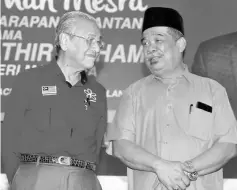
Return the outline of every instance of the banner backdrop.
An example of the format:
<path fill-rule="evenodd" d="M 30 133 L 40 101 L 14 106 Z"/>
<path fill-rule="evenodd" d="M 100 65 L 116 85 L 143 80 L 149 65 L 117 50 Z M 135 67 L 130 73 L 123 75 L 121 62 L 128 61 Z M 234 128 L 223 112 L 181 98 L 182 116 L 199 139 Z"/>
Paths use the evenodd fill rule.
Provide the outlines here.
<path fill-rule="evenodd" d="M 123 90 L 130 84 L 139 79 L 149 74 L 143 63 L 142 48 L 140 44 L 141 30 L 144 12 L 148 6 L 165 6 L 174 8 L 178 10 L 184 18 L 186 36 L 188 44 L 184 62 L 190 66 L 193 61 L 193 56 L 199 43 L 204 40 L 208 39 L 215 36 L 237 30 L 236 20 L 237 16 L 236 8 L 237 4 L 237 0 L 201 0 L 197 1 L 183 0 L 2 0 L 1 31 L 1 64 L 0 68 L 1 82 L 1 103 L 2 121 L 4 118 L 4 105 L 8 96 L 11 92 L 11 87 L 16 75 L 21 71 L 49 63 L 53 57 L 54 53 L 54 32 L 57 25 L 62 14 L 68 11 L 77 10 L 81 10 L 94 16 L 102 30 L 103 38 L 106 44 L 105 49 L 101 51 L 101 55 L 96 63 L 96 67 L 92 72 L 107 89 L 108 107 L 108 124 L 112 121 L 117 106 Z M 126 175 L 126 168 L 121 162 L 107 155 L 102 151 L 101 155 L 102 161 L 99 167 L 99 175 Z M 232 178 L 237 177 L 236 170 L 237 166 L 237 162 L 233 161 L 231 166 L 225 172 L 225 177 Z"/>

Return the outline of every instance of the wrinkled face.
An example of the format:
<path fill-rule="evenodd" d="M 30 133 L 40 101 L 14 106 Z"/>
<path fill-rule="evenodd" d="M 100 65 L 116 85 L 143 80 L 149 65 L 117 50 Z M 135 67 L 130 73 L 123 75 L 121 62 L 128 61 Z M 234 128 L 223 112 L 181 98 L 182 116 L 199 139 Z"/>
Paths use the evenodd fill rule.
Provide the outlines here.
<path fill-rule="evenodd" d="M 182 51 L 183 51 L 185 47 L 183 49 L 183 42 L 178 42 L 180 39 L 176 41 L 168 32 L 167 33 L 168 29 L 167 27 L 153 27 L 148 29 L 143 32 L 143 36 L 141 42 L 142 42 L 145 60 L 145 62 L 150 71 L 155 75 L 161 77 L 163 77 L 167 75 L 172 74 L 179 65 L 182 60 Z"/>
<path fill-rule="evenodd" d="M 68 31 L 63 34 L 68 36 L 67 37 L 67 44 L 65 54 L 70 61 L 68 65 L 76 70 L 86 70 L 91 69 L 94 65 L 96 58 L 99 56 L 102 42 L 101 39 L 101 35 L 100 30 L 94 22 L 81 18 L 75 23 L 75 27 L 69 33 Z"/>

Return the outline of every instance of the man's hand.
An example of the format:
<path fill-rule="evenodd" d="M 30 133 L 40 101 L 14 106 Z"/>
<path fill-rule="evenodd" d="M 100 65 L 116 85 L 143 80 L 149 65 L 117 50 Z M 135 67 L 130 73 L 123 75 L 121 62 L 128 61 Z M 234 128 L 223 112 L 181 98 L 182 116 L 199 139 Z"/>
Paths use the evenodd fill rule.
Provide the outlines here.
<path fill-rule="evenodd" d="M 190 181 L 183 171 L 182 164 L 181 162 L 177 162 L 167 161 L 163 160 L 162 163 L 155 166 L 156 170 L 156 175 L 157 173 L 158 178 L 163 185 L 169 190 L 176 190 L 174 189 L 180 190 L 184 190 L 190 185 Z"/>
<path fill-rule="evenodd" d="M 181 166 L 183 170 L 184 171 L 190 173 L 192 173 L 196 171 L 192 164 L 189 163 L 189 162 L 185 162 L 181 164 Z"/>

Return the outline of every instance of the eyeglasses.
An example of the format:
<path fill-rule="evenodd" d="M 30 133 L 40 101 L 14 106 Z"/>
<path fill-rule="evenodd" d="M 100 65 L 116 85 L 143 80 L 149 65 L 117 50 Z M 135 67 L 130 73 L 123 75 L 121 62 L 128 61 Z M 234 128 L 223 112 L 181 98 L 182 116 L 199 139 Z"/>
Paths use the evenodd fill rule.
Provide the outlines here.
<path fill-rule="evenodd" d="M 104 48 L 105 44 L 102 40 L 96 40 L 95 38 L 91 37 L 87 37 L 87 38 L 83 36 L 76 35 L 71 33 L 63 32 L 71 36 L 77 37 L 82 39 L 86 40 L 87 45 L 90 47 L 94 44 L 96 43 L 99 47 L 100 49 Z"/>

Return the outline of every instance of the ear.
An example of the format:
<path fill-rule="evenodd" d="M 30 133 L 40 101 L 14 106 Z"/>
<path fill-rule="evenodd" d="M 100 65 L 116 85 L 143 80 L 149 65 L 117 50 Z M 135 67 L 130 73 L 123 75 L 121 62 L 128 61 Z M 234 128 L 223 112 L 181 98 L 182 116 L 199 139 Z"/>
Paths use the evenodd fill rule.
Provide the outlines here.
<path fill-rule="evenodd" d="M 186 39 L 183 37 L 182 37 L 178 39 L 176 43 L 176 44 L 179 49 L 179 50 L 181 53 L 184 52 L 185 49 L 187 44 Z"/>
<path fill-rule="evenodd" d="M 64 33 L 61 33 L 59 36 L 59 40 L 60 46 L 63 51 L 66 51 L 68 49 L 68 45 L 69 41 L 70 40 L 68 35 Z"/>

